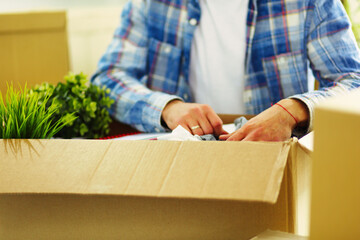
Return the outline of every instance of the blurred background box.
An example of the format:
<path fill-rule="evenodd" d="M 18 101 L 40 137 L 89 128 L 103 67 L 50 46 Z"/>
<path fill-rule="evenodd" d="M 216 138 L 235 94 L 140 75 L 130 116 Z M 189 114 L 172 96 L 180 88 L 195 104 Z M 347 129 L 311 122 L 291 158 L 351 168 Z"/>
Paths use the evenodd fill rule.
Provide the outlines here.
<path fill-rule="evenodd" d="M 327 100 L 316 108 L 314 128 L 315 130 L 312 181 L 312 190 L 310 236 L 311 239 L 360 239 L 360 148 L 360 89 L 340 97 Z"/>
<path fill-rule="evenodd" d="M 252 240 L 308 240 L 308 238 L 306 237 L 296 235 L 288 233 L 278 231 L 274 231 L 268 230 L 251 239 Z"/>
<path fill-rule="evenodd" d="M 47 12 L 9 13 L 0 15 L 0 81 L 0 89 L 3 95 L 6 93 L 7 83 L 13 83 L 15 87 L 22 86 L 26 84 L 30 87 L 43 82 L 56 83 L 62 80 L 64 76 L 69 70 L 69 64 L 68 47 L 66 25 L 66 15 L 65 11 L 49 11 Z"/>

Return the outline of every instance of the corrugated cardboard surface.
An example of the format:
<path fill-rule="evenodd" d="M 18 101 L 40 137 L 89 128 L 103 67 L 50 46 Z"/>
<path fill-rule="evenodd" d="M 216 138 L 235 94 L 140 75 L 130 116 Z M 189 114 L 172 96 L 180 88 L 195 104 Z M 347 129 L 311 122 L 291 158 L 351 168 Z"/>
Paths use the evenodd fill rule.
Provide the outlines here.
<path fill-rule="evenodd" d="M 289 149 L 297 146 L 294 142 L 275 143 L 207 142 L 113 141 L 78 140 L 0 140 L 0 238 L 11 236 L 15 239 L 183 239 L 248 239 L 267 229 L 294 232 L 295 217 L 292 172 L 290 167 L 285 168 L 287 161 L 295 154 L 289 154 Z"/>
<path fill-rule="evenodd" d="M 360 121 L 360 90 L 357 90 L 352 93 L 345 96 L 329 100 L 318 107 L 315 111 L 316 116 L 314 128 L 315 130 L 313 175 L 311 217 L 311 226 L 310 233 L 311 239 L 360 239 L 360 173 L 360 129 L 359 125 Z"/>
<path fill-rule="evenodd" d="M 309 238 L 305 237 L 296 235 L 282 232 L 276 231 L 267 230 L 259 235 L 251 239 L 252 240 L 306 240 Z"/>
<path fill-rule="evenodd" d="M 287 171 L 289 176 L 292 178 L 287 180 L 291 184 L 289 196 L 293 196 L 296 198 L 293 199 L 294 213 L 295 233 L 304 236 L 308 236 L 310 224 L 309 225 L 310 215 L 310 197 L 311 175 L 312 157 L 312 153 L 306 147 L 294 143 L 295 146 L 291 148 L 290 155 L 288 159 Z"/>
<path fill-rule="evenodd" d="M 277 199 L 288 154 L 290 147 L 289 143 L 252 143 L 196 142 L 138 141 L 135 145 L 133 141 L 121 142 L 117 141 L 75 140 L 2 140 L 0 146 L 6 153 L 1 163 L 0 178 L 15 183 L 0 186 L 0 191 L 4 193 L 32 192 L 59 193 L 82 193 L 89 194 L 93 193 L 118 194 L 148 196 L 228 199 L 237 200 L 261 201 L 274 203 Z M 52 169 L 51 175 L 46 169 Z M 17 181 L 21 173 L 22 179 Z"/>
<path fill-rule="evenodd" d="M 36 12 L 22 13 L 0 14 L 0 80 L 0 90 L 3 95 L 6 93 L 7 83 L 13 83 L 15 87 L 19 86 L 24 87 L 25 83 L 30 87 L 43 82 L 56 83 L 63 80 L 64 75 L 69 71 L 69 63 L 66 24 L 66 13 L 62 11 L 60 12 Z"/>
<path fill-rule="evenodd" d="M 21 195 L 2 195 L 0 201 L 2 229 L 0 236 L 3 239 L 110 239 L 224 239 L 248 239 L 269 228 L 287 231 L 285 212 L 281 201 L 274 206 L 264 203 L 243 203 L 231 201 L 176 199 L 133 197 L 124 197 L 97 195 L 56 195 L 52 194 L 36 195 L 21 194 Z"/>

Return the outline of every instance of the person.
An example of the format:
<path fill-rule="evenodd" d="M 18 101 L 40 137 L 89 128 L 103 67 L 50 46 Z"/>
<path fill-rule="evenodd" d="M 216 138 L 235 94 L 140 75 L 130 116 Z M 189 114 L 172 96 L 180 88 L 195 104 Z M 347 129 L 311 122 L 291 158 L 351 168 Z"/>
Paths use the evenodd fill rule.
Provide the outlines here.
<path fill-rule="evenodd" d="M 339 0 L 230 0 L 226 1 L 208 0 L 133 0 L 128 2 L 123 10 L 121 26 L 116 30 L 112 41 L 105 54 L 100 60 L 97 71 L 92 78 L 93 84 L 104 85 L 111 89 L 110 96 L 116 101 L 110 112 L 115 118 L 144 132 L 158 132 L 174 129 L 178 124 L 197 135 L 214 133 L 223 140 L 280 141 L 288 139 L 292 134 L 300 136 L 312 130 L 314 106 L 322 99 L 344 93 L 360 86 L 360 56 L 348 17 Z M 258 114 L 233 134 L 226 134 L 222 127 L 222 121 L 216 113 Z M 310 90 L 311 76 L 315 76 L 320 86 L 319 90 Z"/>

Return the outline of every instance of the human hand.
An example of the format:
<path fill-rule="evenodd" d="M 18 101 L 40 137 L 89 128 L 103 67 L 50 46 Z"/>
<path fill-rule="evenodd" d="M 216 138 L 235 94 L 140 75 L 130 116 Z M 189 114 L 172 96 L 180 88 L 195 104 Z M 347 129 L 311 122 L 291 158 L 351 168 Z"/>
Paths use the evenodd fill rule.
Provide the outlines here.
<path fill-rule="evenodd" d="M 185 103 L 179 100 L 174 100 L 166 105 L 162 113 L 162 118 L 170 129 L 174 130 L 173 129 L 180 125 L 190 132 L 197 135 L 212 134 L 218 136 L 221 134 L 228 133 L 222 129 L 223 122 L 220 118 L 209 105 L 193 103 Z"/>
<path fill-rule="evenodd" d="M 286 140 L 290 138 L 293 130 L 297 125 L 298 121 L 299 126 L 307 124 L 309 117 L 308 109 L 305 104 L 298 100 L 292 99 L 285 99 L 278 102 L 281 106 L 277 105 L 274 105 L 248 121 L 243 127 L 231 134 L 223 135 L 219 137 L 220 140 L 235 141 L 282 141 Z M 289 114 L 291 113 L 295 118 L 295 119 Z M 290 113 L 286 112 L 287 109 Z M 285 109 L 282 108 L 282 105 Z"/>

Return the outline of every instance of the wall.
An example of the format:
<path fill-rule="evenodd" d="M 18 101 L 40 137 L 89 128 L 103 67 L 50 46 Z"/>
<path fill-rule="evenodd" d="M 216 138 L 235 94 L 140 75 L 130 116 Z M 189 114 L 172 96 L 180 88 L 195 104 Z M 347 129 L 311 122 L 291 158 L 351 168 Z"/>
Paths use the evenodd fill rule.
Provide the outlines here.
<path fill-rule="evenodd" d="M 94 73 L 97 67 L 97 63 L 111 41 L 115 28 L 120 24 L 120 15 L 122 7 L 106 7 L 102 8 L 95 8 L 71 10 L 68 11 L 68 31 L 69 41 L 70 61 L 72 72 L 83 72 L 89 76 Z"/>

